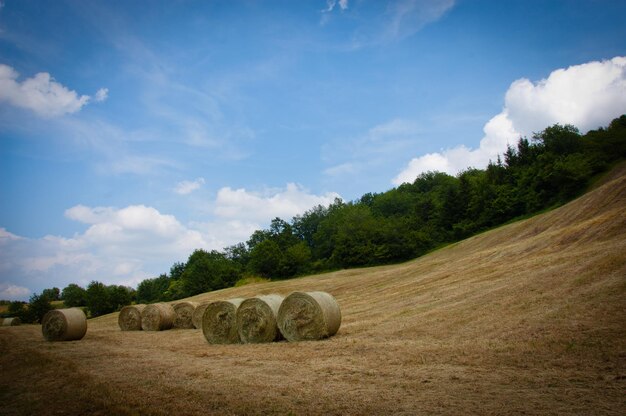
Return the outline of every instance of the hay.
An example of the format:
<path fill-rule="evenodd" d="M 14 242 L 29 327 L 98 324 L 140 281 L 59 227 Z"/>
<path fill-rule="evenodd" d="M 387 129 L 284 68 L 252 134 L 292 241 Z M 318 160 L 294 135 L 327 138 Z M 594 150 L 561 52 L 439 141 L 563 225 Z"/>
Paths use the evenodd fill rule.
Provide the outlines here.
<path fill-rule="evenodd" d="M 174 307 L 175 314 L 176 313 L 173 325 L 174 328 L 185 329 L 193 329 L 194 327 L 192 320 L 193 314 L 198 304 L 197 302 L 186 301 L 184 302 L 178 302 Z"/>
<path fill-rule="evenodd" d="M 141 314 L 142 329 L 149 331 L 158 331 L 171 329 L 175 318 L 175 312 L 171 305 L 164 303 L 149 304 L 144 308 Z"/>
<path fill-rule="evenodd" d="M 244 299 L 238 298 L 228 300 L 211 302 L 207 307 L 204 313 L 202 321 L 202 327 L 203 333 L 207 341 L 211 344 L 231 344 L 240 343 L 236 322 L 236 313 L 238 308 Z"/>
<path fill-rule="evenodd" d="M 4 318 L 2 321 L 2 326 L 19 326 L 21 323 L 21 321 L 19 317 L 11 317 L 7 318 Z"/>
<path fill-rule="evenodd" d="M 139 305 L 132 305 L 124 306 L 120 311 L 118 319 L 118 325 L 122 331 L 142 330 L 142 319 L 141 314 L 145 307 L 146 306 L 141 304 Z"/>
<path fill-rule="evenodd" d="M 284 298 L 283 296 L 272 294 L 247 299 L 241 303 L 236 314 L 237 327 L 240 338 L 243 343 L 256 343 L 271 342 L 280 339 L 280 332 L 278 329 L 276 318 L 281 304 Z"/>
<path fill-rule="evenodd" d="M 335 334 L 339 329 L 341 322 L 341 314 L 339 306 L 337 302 L 333 296 L 325 292 L 294 292 L 286 297 L 280 307 L 278 314 L 278 326 L 283 336 L 289 341 L 312 340 L 317 340 L 329 337 Z"/>
<path fill-rule="evenodd" d="M 203 302 L 198 305 L 194 311 L 192 317 L 192 322 L 195 328 L 198 329 L 202 329 L 202 321 L 204 313 L 206 309 L 210 302 Z"/>
<path fill-rule="evenodd" d="M 52 310 L 46 313 L 42 320 L 42 331 L 44 338 L 48 341 L 69 341 L 82 339 L 86 333 L 87 329 L 87 321 L 84 312 L 78 308 L 70 308 L 68 309 L 62 309 Z"/>

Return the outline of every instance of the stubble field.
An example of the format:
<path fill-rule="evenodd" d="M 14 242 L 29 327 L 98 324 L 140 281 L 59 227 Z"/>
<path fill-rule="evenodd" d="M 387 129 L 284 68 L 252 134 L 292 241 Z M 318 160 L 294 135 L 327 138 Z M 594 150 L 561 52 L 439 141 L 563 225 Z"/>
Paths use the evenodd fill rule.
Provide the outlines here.
<path fill-rule="evenodd" d="M 199 295 L 190 300 L 213 300 L 273 293 L 286 295 L 293 291 L 324 290 L 336 296 L 344 319 L 337 335 L 325 341 L 221 346 L 207 344 L 200 330 L 173 330 L 161 332 L 122 332 L 117 325 L 117 313 L 88 321 L 88 333 L 82 341 L 59 343 L 44 342 L 39 325 L 0 328 L 0 415 L 65 415 L 324 414 L 537 414 L 623 414 L 626 402 L 626 169 L 622 166 L 593 191 L 565 206 L 542 215 L 496 229 L 400 265 L 342 271 L 280 282 L 255 284 Z"/>

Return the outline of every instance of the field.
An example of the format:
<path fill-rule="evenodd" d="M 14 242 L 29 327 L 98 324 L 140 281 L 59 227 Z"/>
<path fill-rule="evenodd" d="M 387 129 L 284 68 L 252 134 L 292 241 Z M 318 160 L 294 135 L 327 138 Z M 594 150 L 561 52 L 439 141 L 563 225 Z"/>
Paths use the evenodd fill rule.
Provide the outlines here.
<path fill-rule="evenodd" d="M 257 283 L 197 296 L 191 300 L 222 299 L 272 293 L 287 294 L 295 290 L 323 290 L 334 294 L 342 308 L 343 322 L 337 335 L 325 341 L 252 345 L 216 346 L 207 344 L 199 330 L 175 330 L 160 332 L 121 332 L 117 325 L 117 313 L 90 320 L 86 337 L 78 342 L 48 343 L 43 340 L 40 325 L 0 328 L 0 414 L 91 415 L 244 414 L 514 414 L 557 415 L 622 414 L 626 408 L 626 169 L 622 165 L 592 191 L 568 205 L 533 218 L 504 226 L 400 265 L 342 271 L 281 282 Z"/>

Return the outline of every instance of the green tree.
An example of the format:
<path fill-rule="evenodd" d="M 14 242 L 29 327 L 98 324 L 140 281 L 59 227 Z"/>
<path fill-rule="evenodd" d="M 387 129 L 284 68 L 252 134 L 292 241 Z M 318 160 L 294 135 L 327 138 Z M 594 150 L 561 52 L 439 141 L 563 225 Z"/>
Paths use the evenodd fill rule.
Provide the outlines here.
<path fill-rule="evenodd" d="M 92 317 L 96 317 L 113 312 L 115 308 L 111 302 L 110 296 L 106 286 L 102 283 L 97 281 L 93 281 L 88 284 L 86 291 L 87 299 L 87 307 L 89 310 Z"/>
<path fill-rule="evenodd" d="M 35 323 L 40 323 L 44 315 L 53 308 L 48 297 L 42 293 L 43 294 L 38 295 L 34 294 L 30 297 L 28 307 L 20 317 L 24 322 Z"/>
<path fill-rule="evenodd" d="M 20 317 L 23 316 L 25 309 L 26 303 L 21 301 L 13 301 L 9 303 L 7 311 L 10 316 L 16 316 Z"/>
<path fill-rule="evenodd" d="M 249 268 L 251 272 L 268 278 L 273 276 L 275 277 L 281 275 L 280 266 L 283 259 L 283 255 L 279 246 L 276 242 L 270 239 L 264 241 L 257 244 L 251 251 L 250 255 Z"/>
<path fill-rule="evenodd" d="M 169 275 L 170 279 L 174 279 L 175 280 L 180 279 L 182 275 L 184 272 L 186 266 L 185 263 L 180 262 L 176 262 L 171 266 Z"/>
<path fill-rule="evenodd" d="M 137 303 L 149 303 L 166 300 L 171 300 L 168 291 L 171 279 L 165 274 L 162 274 L 158 277 L 144 280 L 138 284 L 136 292 Z"/>
<path fill-rule="evenodd" d="M 119 310 L 124 306 L 131 304 L 135 296 L 135 292 L 132 288 L 121 285 L 108 285 L 106 289 L 108 297 L 108 302 L 110 306 L 111 312 Z"/>
<path fill-rule="evenodd" d="M 61 297 L 66 307 L 74 307 L 85 306 L 87 301 L 87 295 L 85 289 L 76 284 L 72 283 L 63 289 L 61 293 Z"/>
<path fill-rule="evenodd" d="M 184 271 L 180 279 L 185 296 L 191 296 L 197 294 L 232 286 L 241 276 L 240 269 L 237 263 L 229 259 L 222 253 L 215 251 L 195 250 L 189 258 Z"/>
<path fill-rule="evenodd" d="M 55 287 L 48 289 L 44 289 L 42 293 L 46 296 L 52 301 L 56 301 L 60 300 L 60 289 L 56 287 Z"/>

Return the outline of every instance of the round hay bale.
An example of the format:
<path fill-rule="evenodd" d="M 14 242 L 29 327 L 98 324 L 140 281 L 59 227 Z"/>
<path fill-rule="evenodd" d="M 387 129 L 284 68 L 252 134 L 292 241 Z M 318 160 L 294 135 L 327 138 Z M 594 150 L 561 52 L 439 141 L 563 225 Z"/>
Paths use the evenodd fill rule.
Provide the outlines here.
<path fill-rule="evenodd" d="M 284 297 L 280 295 L 272 294 L 247 299 L 241 303 L 236 313 L 237 327 L 240 339 L 244 343 L 257 343 L 272 342 L 281 338 L 277 323 L 277 316 L 280 306 L 283 301 Z"/>
<path fill-rule="evenodd" d="M 236 313 L 238 308 L 244 299 L 238 298 L 228 300 L 211 302 L 207 307 L 204 313 L 202 321 L 202 327 L 203 333 L 207 341 L 211 344 L 235 344 L 240 342 L 236 321 Z"/>
<path fill-rule="evenodd" d="M 156 303 L 145 306 L 141 314 L 142 329 L 149 331 L 158 331 L 171 329 L 175 318 L 175 312 L 172 306 L 166 303 Z"/>
<path fill-rule="evenodd" d="M 48 341 L 69 341 L 82 339 L 86 333 L 87 329 L 87 320 L 83 311 L 78 308 L 62 309 L 52 310 L 46 313 L 42 320 L 42 331 L 44 338 Z"/>
<path fill-rule="evenodd" d="M 194 327 L 192 319 L 194 312 L 199 303 L 196 302 L 187 301 L 183 302 L 178 302 L 174 307 L 175 314 L 176 313 L 173 325 L 174 328 L 187 329 L 193 329 Z"/>
<path fill-rule="evenodd" d="M 203 302 L 198 305 L 195 309 L 192 316 L 192 322 L 195 328 L 198 329 L 202 329 L 202 321 L 204 313 L 206 309 L 210 302 Z"/>
<path fill-rule="evenodd" d="M 120 311 L 118 319 L 118 325 L 122 331 L 127 331 L 142 330 L 142 312 L 146 306 L 141 304 L 139 305 L 132 305 L 124 306 Z"/>
<path fill-rule="evenodd" d="M 21 321 L 19 317 L 11 317 L 7 318 L 4 318 L 2 322 L 2 326 L 19 326 L 21 323 Z"/>
<path fill-rule="evenodd" d="M 317 340 L 329 337 L 337 333 L 341 323 L 341 314 L 339 306 L 337 302 L 333 296 L 325 292 L 294 292 L 287 296 L 284 300 L 280 307 L 277 318 L 278 322 L 278 326 L 282 334 L 288 341 Z"/>

